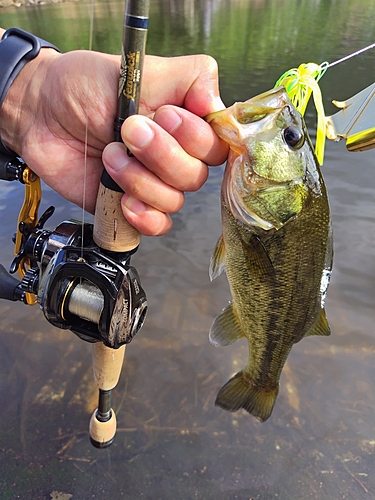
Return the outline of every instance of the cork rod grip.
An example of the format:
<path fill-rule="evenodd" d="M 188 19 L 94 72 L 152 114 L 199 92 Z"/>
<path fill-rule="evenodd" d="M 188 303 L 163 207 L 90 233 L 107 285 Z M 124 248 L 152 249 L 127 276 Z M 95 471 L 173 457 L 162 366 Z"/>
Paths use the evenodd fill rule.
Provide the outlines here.
<path fill-rule="evenodd" d="M 139 245 L 140 239 L 140 233 L 124 217 L 121 206 L 121 198 L 123 193 L 118 191 L 112 190 L 101 183 L 99 188 L 95 212 L 94 225 L 94 240 L 98 246 L 106 250 L 114 252 L 124 252 L 131 251 Z"/>
<path fill-rule="evenodd" d="M 94 412 L 91 418 L 89 426 L 89 432 L 91 441 L 94 446 L 100 448 L 108 447 L 112 443 L 116 433 L 117 427 L 117 422 L 116 415 L 111 405 L 111 390 L 116 387 L 121 373 L 126 346 L 124 345 L 117 350 L 106 347 L 103 343 L 99 342 L 94 344 L 93 355 L 93 364 L 94 378 L 99 391 L 99 400 L 98 407 Z"/>
<path fill-rule="evenodd" d="M 98 388 L 104 391 L 112 390 L 117 385 L 121 372 L 126 346 L 124 345 L 117 349 L 113 349 L 105 346 L 102 342 L 94 343 L 93 360 L 93 365 L 94 379 Z"/>

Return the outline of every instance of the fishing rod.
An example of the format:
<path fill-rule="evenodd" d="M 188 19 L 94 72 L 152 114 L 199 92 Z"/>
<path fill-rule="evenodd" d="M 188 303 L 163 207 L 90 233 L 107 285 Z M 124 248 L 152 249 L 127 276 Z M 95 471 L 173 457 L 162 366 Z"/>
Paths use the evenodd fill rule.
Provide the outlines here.
<path fill-rule="evenodd" d="M 140 241 L 140 233 L 126 221 L 123 215 L 120 202 L 123 192 L 104 169 L 100 184 L 93 225 L 70 220 L 64 221 L 53 230 L 44 229 L 44 225 L 54 212 L 54 207 L 49 207 L 38 219 L 38 210 L 41 199 L 40 181 L 22 159 L 14 155 L 0 152 L 0 179 L 8 181 L 16 180 L 25 185 L 25 196 L 18 220 L 17 232 L 14 238 L 15 256 L 8 272 L 0 263 L 0 298 L 32 305 L 38 303 L 48 321 L 58 328 L 71 330 L 83 340 L 94 343 L 93 367 L 95 380 L 99 391 L 98 406 L 90 420 L 90 438 L 93 445 L 99 448 L 107 447 L 112 443 L 116 432 L 116 415 L 111 406 L 111 394 L 120 377 L 126 346 L 143 325 L 147 309 L 147 300 L 136 269 L 130 265 L 131 256 L 136 252 Z M 140 92 L 148 24 L 149 0 L 127 0 L 124 18 L 123 44 L 118 101 L 118 113 L 115 124 L 115 141 L 121 141 L 121 125 L 127 117 L 138 112 Z M 17 270 L 19 279 L 12 276 Z"/>
<path fill-rule="evenodd" d="M 118 113 L 115 123 L 115 141 L 122 142 L 121 133 L 121 127 L 124 121 L 131 115 L 138 113 L 149 15 L 149 0 L 128 0 L 124 18 L 123 46 L 119 84 L 118 107 Z M 112 179 L 104 169 L 103 171 L 95 211 L 93 238 L 97 245 L 105 251 L 115 254 L 120 260 L 125 257 L 126 261 L 137 250 L 140 240 L 140 233 L 125 219 L 121 207 L 122 190 Z M 90 422 L 90 434 L 91 440 L 95 446 L 106 446 L 112 442 L 116 429 L 116 417 L 111 405 L 111 391 L 117 384 L 121 372 L 125 351 L 125 343 L 116 351 L 103 344 L 99 343 L 94 345 L 94 376 L 99 389 L 99 402 Z M 128 306 L 124 300 L 119 306 L 115 317 L 116 321 L 111 320 L 110 329 L 116 337 L 118 331 L 123 330 L 122 320 L 124 311 Z M 138 310 L 137 329 L 142 326 L 147 307 L 145 300 L 142 307 Z"/>

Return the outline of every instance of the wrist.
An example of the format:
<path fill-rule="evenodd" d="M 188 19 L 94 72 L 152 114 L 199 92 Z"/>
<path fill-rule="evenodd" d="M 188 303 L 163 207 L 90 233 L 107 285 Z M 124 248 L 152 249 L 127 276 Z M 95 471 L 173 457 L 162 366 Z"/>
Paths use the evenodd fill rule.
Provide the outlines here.
<path fill-rule="evenodd" d="M 51 63 L 59 55 L 54 49 L 46 48 L 42 48 L 38 56 L 26 64 L 19 73 L 10 87 L 6 95 L 0 111 L 0 136 L 5 146 L 18 154 L 22 157 L 22 144 L 26 137 L 27 132 L 33 125 L 40 107 L 40 102 L 42 95 L 42 88 Z"/>
<path fill-rule="evenodd" d="M 4 145 L 21 156 L 24 133 L 28 131 L 39 111 L 38 105 L 44 80 L 46 76 L 47 61 L 53 61 L 58 50 L 54 45 L 31 34 L 17 28 L 11 28 L 6 31 L 1 30 L 2 34 L 0 46 L 0 136 Z"/>

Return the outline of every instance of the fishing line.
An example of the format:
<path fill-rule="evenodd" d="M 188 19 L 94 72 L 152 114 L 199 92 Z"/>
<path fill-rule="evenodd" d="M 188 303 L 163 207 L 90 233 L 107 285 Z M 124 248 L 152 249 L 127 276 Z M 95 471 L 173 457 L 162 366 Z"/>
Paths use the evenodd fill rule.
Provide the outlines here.
<path fill-rule="evenodd" d="M 87 183 L 86 184 L 87 176 L 88 145 L 89 119 L 87 112 L 86 115 L 85 132 L 84 155 L 84 172 L 83 187 L 82 210 L 82 215 L 81 250 L 81 257 L 83 257 L 84 226 L 85 222 L 86 195 Z M 88 50 L 92 52 L 93 37 L 94 15 L 94 4 L 95 0 L 91 0 L 89 4 L 89 37 Z M 89 88 L 87 88 L 87 96 L 89 92 Z"/>
<path fill-rule="evenodd" d="M 325 62 L 321 64 L 321 67 L 325 66 L 325 69 L 329 69 L 328 68 L 336 65 L 347 60 L 375 47 L 375 43 L 374 43 L 370 45 L 357 51 L 350 54 L 342 58 L 331 63 Z"/>

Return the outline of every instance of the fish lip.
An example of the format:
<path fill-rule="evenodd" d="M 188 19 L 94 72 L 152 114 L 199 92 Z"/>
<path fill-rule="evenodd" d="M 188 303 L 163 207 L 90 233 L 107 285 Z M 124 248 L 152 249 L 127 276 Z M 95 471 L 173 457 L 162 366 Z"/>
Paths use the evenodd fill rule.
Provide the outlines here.
<path fill-rule="evenodd" d="M 244 102 L 236 102 L 230 107 L 208 114 L 204 118 L 212 127 L 219 137 L 230 144 L 230 148 L 239 155 L 243 153 L 245 147 L 242 143 L 248 136 L 252 134 L 248 124 L 242 124 L 240 119 L 242 107 L 260 106 L 264 105 L 263 100 L 267 100 L 267 112 L 265 117 L 261 121 L 272 122 L 277 119 L 276 112 L 281 112 L 286 107 L 291 107 L 292 105 L 284 86 L 280 86 L 253 97 Z M 273 139 L 270 135 L 278 133 L 273 131 L 274 127 L 269 125 L 263 133 L 268 135 L 268 140 Z"/>

